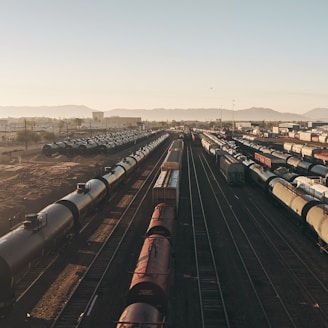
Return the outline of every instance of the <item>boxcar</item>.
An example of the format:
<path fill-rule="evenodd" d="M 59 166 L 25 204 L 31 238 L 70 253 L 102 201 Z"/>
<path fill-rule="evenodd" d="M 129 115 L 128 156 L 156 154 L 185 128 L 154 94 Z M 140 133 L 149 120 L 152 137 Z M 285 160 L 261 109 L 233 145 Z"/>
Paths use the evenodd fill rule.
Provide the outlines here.
<path fill-rule="evenodd" d="M 178 210 L 179 200 L 179 186 L 180 174 L 179 170 L 166 170 L 161 172 L 153 188 L 152 193 L 152 197 L 153 205 L 155 206 L 160 203 L 164 203 L 175 206 Z"/>
<path fill-rule="evenodd" d="M 245 178 L 244 167 L 242 163 L 229 154 L 225 153 L 220 157 L 220 163 L 219 161 L 220 169 L 221 173 L 223 174 L 229 184 L 236 185 L 241 185 L 245 183 Z"/>

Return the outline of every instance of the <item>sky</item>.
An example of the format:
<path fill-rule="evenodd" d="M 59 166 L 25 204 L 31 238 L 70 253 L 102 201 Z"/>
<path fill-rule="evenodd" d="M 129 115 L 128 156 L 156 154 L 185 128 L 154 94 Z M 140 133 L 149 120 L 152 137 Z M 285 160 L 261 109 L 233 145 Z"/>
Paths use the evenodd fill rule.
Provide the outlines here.
<path fill-rule="evenodd" d="M 328 0 L 322 0 L 114 0 L 0 0 L 0 106 L 25 106 L 84 105 L 96 110 L 106 111 L 117 108 L 138 109 L 167 108 L 219 108 L 239 110 L 254 107 L 267 107 L 278 111 L 302 114 L 314 108 L 328 108 L 328 44 L 327 40 L 328 22 Z"/>

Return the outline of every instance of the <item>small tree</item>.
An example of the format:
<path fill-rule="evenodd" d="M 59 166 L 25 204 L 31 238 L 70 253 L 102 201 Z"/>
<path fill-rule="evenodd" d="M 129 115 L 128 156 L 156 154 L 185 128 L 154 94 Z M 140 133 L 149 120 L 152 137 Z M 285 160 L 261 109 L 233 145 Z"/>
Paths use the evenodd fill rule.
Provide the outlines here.
<path fill-rule="evenodd" d="M 56 137 L 54 133 L 52 132 L 42 131 L 42 136 L 45 142 L 54 142 L 56 139 Z"/>
<path fill-rule="evenodd" d="M 16 132 L 17 137 L 16 139 L 17 141 L 25 144 L 25 148 L 27 149 L 28 145 L 28 143 L 36 143 L 40 141 L 40 135 L 33 131 L 29 130 L 21 130 Z"/>
<path fill-rule="evenodd" d="M 82 123 L 84 123 L 84 120 L 80 118 L 75 118 L 74 120 L 75 124 L 77 127 L 81 127 Z"/>

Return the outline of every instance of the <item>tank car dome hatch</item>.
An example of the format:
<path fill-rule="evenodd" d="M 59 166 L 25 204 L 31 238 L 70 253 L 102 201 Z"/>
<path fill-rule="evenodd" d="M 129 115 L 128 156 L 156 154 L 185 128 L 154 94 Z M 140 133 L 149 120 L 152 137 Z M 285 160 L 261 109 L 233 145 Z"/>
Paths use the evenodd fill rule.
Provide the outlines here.
<path fill-rule="evenodd" d="M 46 221 L 47 215 L 44 213 L 31 213 L 25 215 L 25 219 L 23 222 L 24 229 L 29 229 L 35 231 L 39 230 L 40 229 L 44 226 L 46 225 Z"/>
<path fill-rule="evenodd" d="M 105 167 L 104 170 L 104 171 L 107 175 L 109 173 L 113 173 L 114 170 L 113 167 L 107 166 L 109 167 Z"/>
<path fill-rule="evenodd" d="M 77 185 L 76 189 L 78 193 L 86 193 L 88 192 L 90 188 L 89 187 L 86 183 L 77 183 Z"/>

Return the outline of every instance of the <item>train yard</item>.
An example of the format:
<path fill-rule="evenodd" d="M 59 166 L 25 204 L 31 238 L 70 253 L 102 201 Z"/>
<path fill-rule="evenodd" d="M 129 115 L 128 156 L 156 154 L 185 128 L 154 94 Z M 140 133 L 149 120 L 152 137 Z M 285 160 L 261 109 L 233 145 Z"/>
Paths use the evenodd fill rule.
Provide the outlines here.
<path fill-rule="evenodd" d="M 205 152 L 202 147 L 187 139 L 184 143 L 173 141 L 176 136 L 171 136 L 155 149 L 128 178 L 116 185 L 107 202 L 89 215 L 78 236 L 70 240 L 39 260 L 16 287 L 16 304 L 0 322 L 0 326 L 11 328 L 22 327 L 44 328 L 67 327 L 164 327 L 169 328 L 182 327 L 328 327 L 328 261 L 327 254 L 321 253 L 312 234 L 308 234 L 293 215 L 268 195 L 259 185 L 246 181 L 247 175 L 240 176 L 240 167 L 230 172 L 226 167 L 219 170 L 218 163 L 223 163 L 222 159 Z M 176 208 L 173 230 L 160 235 L 164 225 L 159 223 L 149 232 L 158 202 Z M 148 266 L 142 263 L 148 255 L 150 261 Z M 100 181 L 105 179 L 111 183 L 106 173 Z M 238 171 L 238 177 L 228 176 Z M 148 313 L 148 317 L 143 317 L 140 313 Z M 65 199 L 74 199 L 68 195 Z"/>

